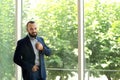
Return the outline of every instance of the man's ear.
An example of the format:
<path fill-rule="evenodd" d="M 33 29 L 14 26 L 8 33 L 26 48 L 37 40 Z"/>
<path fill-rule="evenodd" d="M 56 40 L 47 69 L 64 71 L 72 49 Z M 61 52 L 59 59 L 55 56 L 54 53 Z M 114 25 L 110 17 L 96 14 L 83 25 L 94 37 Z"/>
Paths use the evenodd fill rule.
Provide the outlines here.
<path fill-rule="evenodd" d="M 26 31 L 28 31 L 28 28 L 26 26 Z"/>

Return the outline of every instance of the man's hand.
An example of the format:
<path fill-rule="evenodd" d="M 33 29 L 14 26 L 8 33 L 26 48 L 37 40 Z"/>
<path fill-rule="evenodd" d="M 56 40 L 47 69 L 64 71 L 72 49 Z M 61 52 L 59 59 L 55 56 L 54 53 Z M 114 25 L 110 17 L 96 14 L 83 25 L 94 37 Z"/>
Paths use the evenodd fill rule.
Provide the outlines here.
<path fill-rule="evenodd" d="M 37 42 L 36 45 L 36 49 L 39 50 L 43 50 L 43 45 L 39 42 Z"/>
<path fill-rule="evenodd" d="M 34 65 L 32 69 L 33 72 L 37 71 L 39 68 L 37 65 Z"/>

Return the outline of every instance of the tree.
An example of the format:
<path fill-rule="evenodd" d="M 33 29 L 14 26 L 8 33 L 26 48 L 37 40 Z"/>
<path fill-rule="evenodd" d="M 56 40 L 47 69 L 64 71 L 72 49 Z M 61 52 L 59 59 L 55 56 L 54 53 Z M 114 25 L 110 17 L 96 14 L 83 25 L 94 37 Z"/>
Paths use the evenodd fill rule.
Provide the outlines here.
<path fill-rule="evenodd" d="M 0 29 L 1 27 L 0 32 L 0 80 L 10 80 L 14 79 L 14 71 L 15 73 L 14 69 L 14 66 L 12 58 L 13 58 L 13 54 L 15 43 L 15 14 L 14 16 L 15 12 L 15 5 L 14 7 L 15 2 L 12 0 L 1 0 L 0 3 L 0 19 L 1 17 L 0 22 Z"/>
<path fill-rule="evenodd" d="M 87 64 L 86 68 L 91 70 L 120 70 L 120 64 L 119 66 L 120 58 L 119 60 L 120 54 L 119 35 L 120 34 L 119 29 L 119 19 L 120 19 L 118 15 L 120 15 L 119 8 L 120 6 L 118 4 L 120 3 L 111 3 L 105 2 L 98 0 L 94 1 L 88 2 L 85 3 L 85 40 L 85 46 L 86 60 L 86 64 Z M 97 75 L 96 72 L 93 71 L 92 74 L 92 75 L 97 76 L 102 75 L 106 75 L 108 79 L 109 80 L 114 79 L 112 80 L 116 80 L 120 79 L 120 77 L 118 75 L 120 72 L 115 72 L 115 73 L 103 71 L 99 72 L 98 73 Z"/>

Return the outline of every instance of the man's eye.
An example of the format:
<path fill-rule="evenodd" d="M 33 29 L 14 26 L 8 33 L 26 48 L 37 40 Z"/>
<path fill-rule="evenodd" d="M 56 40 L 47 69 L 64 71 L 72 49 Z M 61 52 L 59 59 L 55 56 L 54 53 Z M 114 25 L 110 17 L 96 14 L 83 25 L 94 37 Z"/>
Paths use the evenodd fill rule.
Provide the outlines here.
<path fill-rule="evenodd" d="M 32 28 L 29 30 L 34 30 Z"/>

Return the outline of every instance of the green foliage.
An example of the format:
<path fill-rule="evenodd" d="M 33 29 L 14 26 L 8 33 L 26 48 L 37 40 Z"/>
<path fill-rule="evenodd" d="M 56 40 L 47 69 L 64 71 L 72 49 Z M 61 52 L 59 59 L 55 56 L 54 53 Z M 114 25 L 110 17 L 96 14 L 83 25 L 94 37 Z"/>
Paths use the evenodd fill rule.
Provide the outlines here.
<path fill-rule="evenodd" d="M 91 2 L 93 1 L 89 2 L 89 1 L 85 3 L 85 40 L 86 38 L 85 47 L 87 69 L 94 70 L 94 69 L 103 70 L 120 70 L 120 37 L 119 38 L 120 32 L 120 17 L 117 15 L 120 15 L 119 8 L 119 3 L 107 3 L 104 1 L 96 0 L 98 1 Z M 104 71 L 106 72 L 98 72 L 100 73 L 96 75 L 93 71 L 93 74 L 94 76 L 103 75 L 103 74 L 107 76 L 108 80 L 112 79 L 112 78 L 116 80 L 120 79 L 120 75 L 119 77 L 118 75 L 120 72 L 115 72 L 115 73 Z"/>
<path fill-rule="evenodd" d="M 15 42 L 15 33 L 14 35 L 15 31 L 15 24 L 14 26 L 15 22 L 14 23 L 15 19 L 15 15 L 14 17 L 15 10 L 14 5 L 14 1 L 10 0 L 0 0 L 0 19 L 1 17 L 0 22 L 0 29 L 1 27 L 0 32 L 1 32 L 0 35 L 0 72 L 1 70 L 0 75 L 0 80 L 12 80 L 14 77 L 14 70 L 13 59 L 12 61 L 13 55 L 12 57 L 14 48 L 15 44 L 14 46 Z"/>

